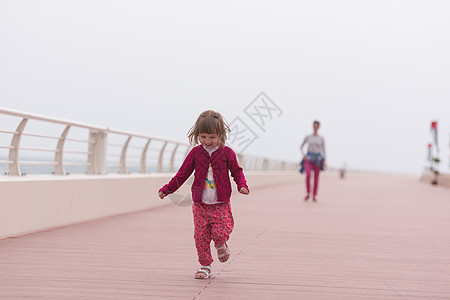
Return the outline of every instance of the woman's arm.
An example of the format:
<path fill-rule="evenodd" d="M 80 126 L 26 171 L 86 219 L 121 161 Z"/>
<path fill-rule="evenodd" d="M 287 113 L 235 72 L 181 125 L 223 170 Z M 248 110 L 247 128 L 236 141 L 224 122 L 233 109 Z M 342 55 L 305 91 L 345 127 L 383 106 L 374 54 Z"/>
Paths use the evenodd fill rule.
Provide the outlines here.
<path fill-rule="evenodd" d="M 325 145 L 325 140 L 322 136 L 322 146 L 323 158 L 325 159 L 326 158 Z"/>
<path fill-rule="evenodd" d="M 303 156 L 304 158 L 305 156 L 305 154 L 303 150 L 304 145 L 307 143 L 307 135 L 304 139 L 304 140 L 300 147 L 300 150 Z"/>

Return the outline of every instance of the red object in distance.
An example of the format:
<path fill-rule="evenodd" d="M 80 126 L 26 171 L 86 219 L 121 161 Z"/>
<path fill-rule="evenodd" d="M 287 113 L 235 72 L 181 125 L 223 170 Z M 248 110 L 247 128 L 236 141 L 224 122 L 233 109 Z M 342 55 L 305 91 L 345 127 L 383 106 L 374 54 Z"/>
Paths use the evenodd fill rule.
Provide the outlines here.
<path fill-rule="evenodd" d="M 433 129 L 437 129 L 437 121 L 433 121 L 431 124 L 431 128 Z"/>

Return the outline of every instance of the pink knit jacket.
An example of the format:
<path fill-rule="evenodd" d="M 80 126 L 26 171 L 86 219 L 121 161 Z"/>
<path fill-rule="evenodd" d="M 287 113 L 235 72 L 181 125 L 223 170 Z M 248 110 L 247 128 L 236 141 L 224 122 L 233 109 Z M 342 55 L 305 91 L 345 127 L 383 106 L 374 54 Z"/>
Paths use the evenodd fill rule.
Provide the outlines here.
<path fill-rule="evenodd" d="M 220 147 L 210 155 L 202 145 L 198 145 L 190 151 L 176 175 L 171 179 L 169 183 L 163 186 L 160 190 L 166 195 L 174 193 L 189 177 L 195 169 L 194 177 L 194 181 L 191 188 L 192 196 L 194 202 L 202 202 L 202 193 L 207 175 L 210 162 L 212 168 L 217 190 L 218 202 L 229 202 L 232 190 L 228 170 L 233 178 L 237 185 L 238 190 L 243 187 L 249 189 L 242 169 L 237 162 L 236 155 L 232 149 L 226 146 Z"/>

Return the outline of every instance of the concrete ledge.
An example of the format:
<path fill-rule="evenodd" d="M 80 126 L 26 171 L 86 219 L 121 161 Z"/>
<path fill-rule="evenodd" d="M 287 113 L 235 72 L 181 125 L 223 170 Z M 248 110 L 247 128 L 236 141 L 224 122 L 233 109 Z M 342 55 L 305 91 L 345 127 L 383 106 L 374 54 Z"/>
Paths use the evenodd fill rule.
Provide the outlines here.
<path fill-rule="evenodd" d="M 160 187 L 168 182 L 174 174 L 129 174 L 123 175 L 114 174 L 110 175 L 81 175 L 59 176 L 49 175 L 37 176 L 9 177 L 5 176 L 0 178 L 0 189 L 2 195 L 0 199 L 0 239 L 16 236 L 97 219 L 151 208 L 170 204 L 176 197 L 168 197 L 163 200 L 158 198 L 157 193 Z M 301 176 L 296 172 L 245 172 L 250 189 L 277 184 L 301 180 Z M 177 193 L 179 198 L 190 194 L 190 184 L 184 184 Z"/>

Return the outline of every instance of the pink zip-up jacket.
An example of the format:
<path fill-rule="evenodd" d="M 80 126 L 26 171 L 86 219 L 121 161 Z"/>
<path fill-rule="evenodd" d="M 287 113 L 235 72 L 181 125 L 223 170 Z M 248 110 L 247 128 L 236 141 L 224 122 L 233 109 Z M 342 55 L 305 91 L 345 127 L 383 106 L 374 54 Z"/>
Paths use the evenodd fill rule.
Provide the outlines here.
<path fill-rule="evenodd" d="M 192 196 L 194 202 L 202 202 L 202 193 L 210 162 L 212 167 L 217 190 L 218 202 L 230 202 L 230 199 L 232 190 L 228 170 L 233 178 L 237 185 L 238 190 L 243 187 L 249 190 L 246 181 L 243 170 L 239 165 L 237 161 L 236 155 L 232 149 L 226 146 L 220 147 L 210 155 L 201 144 L 191 150 L 185 159 L 182 165 L 175 176 L 171 179 L 169 183 L 165 185 L 159 190 L 167 195 L 174 193 L 190 176 L 195 169 L 194 180 L 191 188 Z"/>

